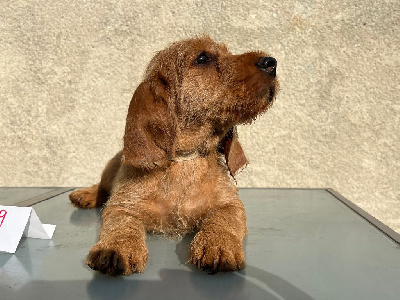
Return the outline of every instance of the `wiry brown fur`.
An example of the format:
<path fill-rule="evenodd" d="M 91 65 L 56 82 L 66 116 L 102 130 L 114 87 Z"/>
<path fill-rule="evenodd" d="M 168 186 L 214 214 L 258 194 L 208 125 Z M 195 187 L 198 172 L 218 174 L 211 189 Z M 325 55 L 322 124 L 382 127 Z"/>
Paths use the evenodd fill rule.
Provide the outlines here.
<path fill-rule="evenodd" d="M 232 55 L 223 44 L 216 43 L 206 36 L 175 43 L 155 56 L 150 63 L 143 81 L 134 93 L 128 112 L 124 140 L 124 149 L 111 159 L 103 172 L 100 183 L 91 187 L 75 191 L 70 194 L 70 200 L 76 206 L 82 208 L 104 207 L 99 242 L 90 249 L 86 262 L 91 268 L 111 275 L 139 273 L 144 270 L 148 254 L 145 240 L 147 232 L 181 236 L 195 230 L 199 230 L 190 247 L 189 261 L 200 268 L 214 272 L 236 270 L 244 267 L 244 253 L 242 243 L 247 231 L 244 207 L 238 196 L 237 187 L 230 178 L 248 162 L 238 141 L 235 125 L 242 123 L 249 123 L 258 115 L 269 108 L 279 88 L 275 76 L 256 66 L 259 59 L 268 55 L 261 52 L 251 52 L 240 55 Z M 205 64 L 199 63 L 198 56 L 204 52 L 209 59 Z"/>

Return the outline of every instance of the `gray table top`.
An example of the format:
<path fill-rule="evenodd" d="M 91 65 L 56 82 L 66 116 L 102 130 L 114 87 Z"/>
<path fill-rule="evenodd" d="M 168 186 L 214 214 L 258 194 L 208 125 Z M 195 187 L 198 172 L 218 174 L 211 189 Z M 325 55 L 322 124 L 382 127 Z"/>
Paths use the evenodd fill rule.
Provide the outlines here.
<path fill-rule="evenodd" d="M 33 190 L 0 188 L 0 205 L 32 204 L 42 222 L 58 225 L 51 241 L 23 238 L 15 255 L 0 252 L 0 299 L 153 299 L 159 297 L 165 299 L 351 299 L 400 299 L 400 257 L 399 236 L 333 191 L 322 189 L 240 189 L 240 195 L 247 211 L 249 233 L 245 241 L 246 269 L 239 272 L 211 275 L 187 265 L 188 247 L 193 236 L 188 236 L 180 240 L 171 240 L 157 235 L 148 235 L 149 259 L 144 273 L 115 278 L 99 274 L 85 266 L 84 260 L 90 248 L 97 240 L 100 227 L 101 210 L 77 210 L 69 202 L 67 189 Z"/>

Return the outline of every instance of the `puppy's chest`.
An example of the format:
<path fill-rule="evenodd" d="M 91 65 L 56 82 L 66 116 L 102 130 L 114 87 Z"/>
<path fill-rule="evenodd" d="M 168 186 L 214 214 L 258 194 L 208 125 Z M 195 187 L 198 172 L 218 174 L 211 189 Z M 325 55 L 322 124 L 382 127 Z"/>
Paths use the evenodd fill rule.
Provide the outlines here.
<path fill-rule="evenodd" d="M 205 164 L 201 162 L 181 162 L 173 164 L 170 169 L 166 171 L 160 179 L 159 185 L 160 189 L 160 196 L 164 214 L 181 219 L 192 219 L 199 218 L 207 212 L 216 195 L 216 184 L 218 180 L 216 174 L 216 170 L 208 164 Z"/>

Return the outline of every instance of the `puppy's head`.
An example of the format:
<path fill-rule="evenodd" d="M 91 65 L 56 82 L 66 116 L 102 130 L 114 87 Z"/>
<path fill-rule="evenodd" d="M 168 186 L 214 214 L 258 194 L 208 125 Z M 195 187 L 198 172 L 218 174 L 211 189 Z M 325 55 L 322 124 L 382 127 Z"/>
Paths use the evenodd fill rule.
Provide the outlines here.
<path fill-rule="evenodd" d="M 276 60 L 263 52 L 250 52 L 236 56 L 229 52 L 225 45 L 216 43 L 207 37 L 176 42 L 166 49 L 157 53 L 148 66 L 144 79 L 135 92 L 129 108 L 124 140 L 124 150 L 125 162 L 144 168 L 151 168 L 163 165 L 174 159 L 175 153 L 192 151 L 204 147 L 217 147 L 224 152 L 227 159 L 234 152 L 239 165 L 247 162 L 237 140 L 235 129 L 237 124 L 250 122 L 272 105 L 278 90 L 278 82 L 276 76 Z M 237 170 L 240 166 L 230 167 L 232 175 Z"/>
<path fill-rule="evenodd" d="M 182 78 L 181 89 L 181 106 L 183 115 L 189 118 L 198 119 L 200 115 L 204 121 L 213 122 L 222 127 L 248 122 L 269 108 L 275 98 L 277 89 L 276 68 L 276 60 L 263 52 L 251 52 L 239 55 L 232 55 L 224 45 L 218 44 L 209 39 L 191 40 L 191 50 L 186 59 L 187 64 Z"/>

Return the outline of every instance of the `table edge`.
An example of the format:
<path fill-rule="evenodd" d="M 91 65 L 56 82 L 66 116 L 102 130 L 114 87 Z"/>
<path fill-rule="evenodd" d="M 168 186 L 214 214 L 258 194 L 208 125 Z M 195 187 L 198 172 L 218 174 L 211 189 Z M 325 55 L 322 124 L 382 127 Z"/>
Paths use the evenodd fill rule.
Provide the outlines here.
<path fill-rule="evenodd" d="M 24 200 L 15 204 L 15 206 L 22 207 L 27 207 L 32 206 L 38 203 L 48 200 L 61 194 L 65 193 L 74 189 L 73 187 L 55 187 L 54 190 L 47 192 L 31 198 L 29 199 Z"/>
<path fill-rule="evenodd" d="M 330 188 L 326 188 L 325 190 L 357 214 L 393 241 L 398 245 L 400 246 L 400 234 L 399 234 L 389 227 L 371 215 L 355 204 L 346 198 L 336 191 Z"/>

